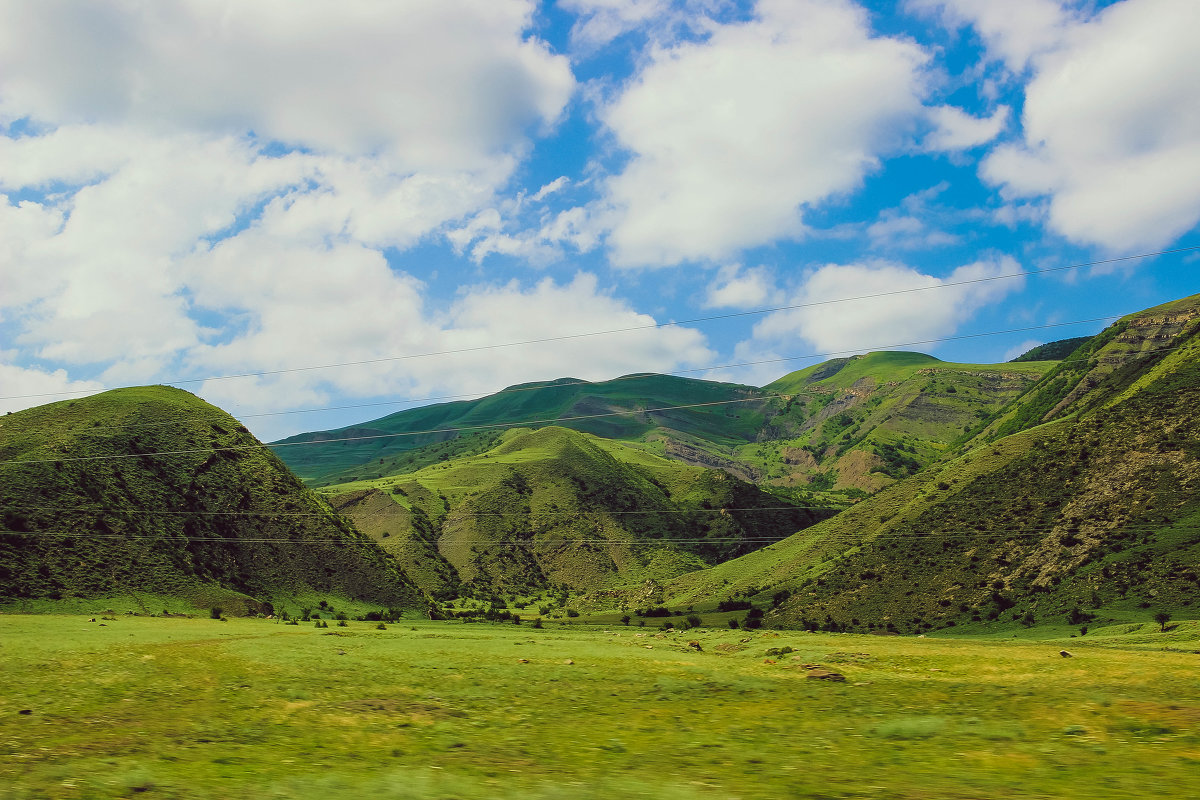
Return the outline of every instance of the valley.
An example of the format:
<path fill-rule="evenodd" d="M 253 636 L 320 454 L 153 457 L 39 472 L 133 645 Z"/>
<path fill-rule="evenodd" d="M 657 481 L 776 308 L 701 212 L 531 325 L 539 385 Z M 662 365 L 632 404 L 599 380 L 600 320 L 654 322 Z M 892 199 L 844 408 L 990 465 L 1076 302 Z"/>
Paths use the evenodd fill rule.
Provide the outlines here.
<path fill-rule="evenodd" d="M 80 615 L 0 615 L 0 635 L 10 689 L 0 699 L 0 795 L 4 800 L 151 797 L 203 800 L 234 795 L 270 798 L 361 796 L 414 800 L 454 797 L 561 797 L 734 798 L 824 797 L 838 800 L 882 796 L 908 800 L 957 800 L 966 797 L 1094 798 L 1104 800 L 1190 796 L 1200 792 L 1194 684 L 1200 625 L 1183 622 L 1164 634 L 1153 624 L 1099 629 L 1085 637 L 926 638 L 698 629 L 679 634 L 593 624 L 467 625 L 405 617 L 386 626 L 356 621 L 326 630 L 256 619 L 211 620 L 133 616 L 114 611 L 93 622 Z M 813 679 L 820 671 L 845 680 Z"/>

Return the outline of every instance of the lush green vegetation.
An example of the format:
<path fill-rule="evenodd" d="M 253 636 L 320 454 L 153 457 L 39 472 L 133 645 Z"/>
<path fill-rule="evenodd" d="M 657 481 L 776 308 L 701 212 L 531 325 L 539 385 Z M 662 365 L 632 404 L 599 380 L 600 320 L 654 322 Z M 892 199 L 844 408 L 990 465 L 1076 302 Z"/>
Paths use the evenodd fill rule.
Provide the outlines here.
<path fill-rule="evenodd" d="M 542 798 L 888 798 L 930 800 L 995 797 L 1112 799 L 1186 797 L 1200 793 L 1200 710 L 1193 688 L 1200 626 L 1186 621 L 1161 634 L 1157 625 L 1096 631 L 1085 640 L 971 640 L 695 629 L 683 633 L 560 625 L 466 625 L 405 619 L 393 624 L 351 621 L 344 627 L 291 626 L 264 620 L 154 619 L 98 613 L 94 623 L 81 616 L 0 615 L 7 689 L 0 698 L 0 798 L 11 800 L 74 798 L 310 798 L 365 796 L 396 799 L 521 797 Z M 844 682 L 810 679 L 811 666 L 843 675 Z"/>
<path fill-rule="evenodd" d="M 878 489 L 938 458 L 950 444 L 1024 390 L 1052 364 L 965 365 L 945 363 L 925 354 L 900 352 L 838 359 L 788 375 L 762 389 L 659 375 L 635 375 L 597 384 L 569 379 L 515 387 L 477 401 L 441 404 L 399 413 L 352 428 L 301 435 L 281 442 L 277 453 L 311 485 L 342 484 L 406 473 L 454 459 L 478 455 L 497 444 L 499 431 L 514 425 L 533 427 L 554 424 L 625 442 L 672 460 L 722 469 L 737 477 L 784 492 L 807 491 L 811 502 L 842 502 Z M 902 464 L 889 459 L 889 446 L 907 452 Z"/>
<path fill-rule="evenodd" d="M 399 454 L 456 438 L 461 432 L 486 434 L 512 427 L 563 426 L 608 438 L 634 440 L 660 428 L 674 432 L 685 441 L 696 439 L 727 447 L 751 441 L 762 424 L 767 393 L 753 387 L 661 375 L 633 375 L 598 383 L 566 378 L 548 382 L 515 386 L 479 400 L 444 403 L 404 411 L 354 427 L 301 435 L 283 440 L 277 452 L 296 473 L 313 485 L 384 476 L 405 468 L 404 461 L 395 461 Z M 331 440 L 383 434 L 381 438 L 340 441 Z M 446 449 L 436 455 L 464 454 Z"/>
<path fill-rule="evenodd" d="M 1135 314 L 1079 349 L 1087 359 L 1052 372 L 999 418 L 1015 432 L 1000 438 L 986 429 L 954 456 L 884 490 L 835 517 L 761 551 L 672 581 L 663 592 L 668 604 L 702 606 L 715 599 L 744 595 L 761 602 L 779 590 L 790 591 L 790 600 L 767 616 L 769 624 L 840 630 L 891 630 L 917 632 L 949 627 L 979 631 L 1051 623 L 1079 628 L 1094 621 L 1146 620 L 1155 612 L 1185 614 L 1200 602 L 1200 499 L 1195 490 L 1200 477 L 1200 347 L 1196 337 L 1200 319 L 1188 315 L 1195 302 Z M 1041 424 L 1044 407 L 1057 409 L 1055 421 Z"/>
<path fill-rule="evenodd" d="M 412 473 L 324 488 L 332 503 L 396 558 L 419 585 L 434 596 L 448 597 L 458 593 L 525 592 L 561 585 L 575 591 L 591 591 L 631 582 L 661 580 L 722 561 L 782 539 L 834 512 L 800 507 L 719 471 L 670 461 L 624 444 L 559 427 L 535 430 L 510 430 L 499 436 L 497 446 L 478 454 L 447 460 Z"/>
<path fill-rule="evenodd" d="M 235 419 L 184 391 L 163 386 L 109 391 L 86 399 L 60 402 L 0 417 L 0 470 L 0 599 L 85 597 L 103 593 L 148 592 L 189 599 L 199 608 L 219 603 L 232 613 L 254 612 L 313 592 L 408 606 L 420 605 L 419 595 L 382 551 L 302 484 Z"/>
<path fill-rule="evenodd" d="M 1011 360 L 1011 363 L 1034 361 L 1058 361 L 1066 359 L 1077 349 L 1092 337 L 1077 337 L 1052 342 L 1038 346 Z"/>

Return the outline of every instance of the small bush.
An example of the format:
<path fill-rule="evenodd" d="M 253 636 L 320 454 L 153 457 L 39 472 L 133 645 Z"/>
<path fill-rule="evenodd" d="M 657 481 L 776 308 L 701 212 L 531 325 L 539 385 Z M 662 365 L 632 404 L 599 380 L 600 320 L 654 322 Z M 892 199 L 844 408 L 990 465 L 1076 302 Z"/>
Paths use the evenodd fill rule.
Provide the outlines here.
<path fill-rule="evenodd" d="M 701 627 L 703 624 L 703 620 L 698 615 L 693 614 L 686 617 L 686 621 L 689 626 L 694 628 L 697 627 Z"/>
<path fill-rule="evenodd" d="M 732 629 L 739 629 L 739 623 L 736 618 L 730 618 L 728 621 L 728 626 Z"/>
<path fill-rule="evenodd" d="M 342 619 L 337 621 L 337 627 L 348 627 L 348 622 L 344 619 Z"/>
<path fill-rule="evenodd" d="M 575 618 L 580 616 L 580 612 L 574 609 L 567 609 L 566 614 L 568 617 Z"/>
<path fill-rule="evenodd" d="M 631 618 L 628 614 L 621 616 L 620 620 L 622 624 L 627 626 L 631 623 Z"/>
<path fill-rule="evenodd" d="M 379 622 L 375 627 L 376 630 L 387 630 L 387 627 L 385 623 L 381 622 Z"/>
<path fill-rule="evenodd" d="M 541 617 L 535 617 L 532 623 L 531 627 L 536 628 L 534 629 L 539 629 L 543 628 L 543 625 Z"/>
<path fill-rule="evenodd" d="M 210 609 L 210 619 L 218 620 L 222 618 L 223 608 L 215 606 Z"/>

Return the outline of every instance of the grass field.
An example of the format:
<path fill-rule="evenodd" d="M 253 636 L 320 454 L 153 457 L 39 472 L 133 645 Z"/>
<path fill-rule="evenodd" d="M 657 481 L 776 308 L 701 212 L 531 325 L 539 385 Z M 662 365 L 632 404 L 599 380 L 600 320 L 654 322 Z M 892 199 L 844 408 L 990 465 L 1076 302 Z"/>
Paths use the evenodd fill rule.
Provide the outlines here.
<path fill-rule="evenodd" d="M 7 614 L 0 617 L 0 650 L 6 687 L 0 699 L 0 798 L 509 798 L 1044 798 L 1200 797 L 1200 696 L 1196 695 L 1200 624 L 1184 623 L 1161 635 L 1150 626 L 1129 626 L 1084 640 L 1006 641 L 703 630 L 658 636 L 650 629 L 468 625 L 404 620 L 377 631 L 373 622 L 321 629 L 250 619 L 224 620 Z M 807 678 L 814 663 L 846 676 L 842 683 Z M 769 647 L 794 651 L 768 657 Z"/>

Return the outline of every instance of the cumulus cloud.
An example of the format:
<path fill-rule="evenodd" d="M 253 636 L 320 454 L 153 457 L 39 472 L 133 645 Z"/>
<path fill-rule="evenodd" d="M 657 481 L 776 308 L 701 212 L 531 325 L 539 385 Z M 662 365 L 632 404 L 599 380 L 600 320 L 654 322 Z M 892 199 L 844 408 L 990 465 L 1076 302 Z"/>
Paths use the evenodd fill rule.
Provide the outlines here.
<path fill-rule="evenodd" d="M 62 399 L 65 394 L 80 396 L 102 391 L 104 387 L 99 382 L 71 380 L 64 369 L 49 371 L 36 368 L 28 368 L 9 363 L 0 363 L 0 386 L 4 387 L 6 397 L 0 399 L 0 414 L 18 410 Z M 15 354 L 10 352 L 2 355 L 8 358 Z M 19 397 L 8 397 L 8 395 L 20 393 Z"/>
<path fill-rule="evenodd" d="M 940 106 L 929 110 L 928 114 L 934 129 L 926 138 L 924 143 L 926 148 L 936 151 L 960 151 L 984 145 L 995 139 L 1002 131 L 1008 119 L 1009 111 L 1007 106 L 998 107 L 989 117 L 978 118 L 952 106 Z"/>
<path fill-rule="evenodd" d="M 773 283 L 767 271 L 762 267 L 747 269 L 735 264 L 722 267 L 714 280 L 709 285 L 704 303 L 704 308 L 733 308 L 744 309 L 764 305 L 773 291 Z"/>
<path fill-rule="evenodd" d="M 401 4 L 267 0 L 253 4 L 95 2 L 83 7 L 57 0 L 17 0 L 0 4 L 0 160 L 0 190 L 28 199 L 0 203 L 0 268 L 5 276 L 0 311 L 16 343 L 51 364 L 98 366 L 107 381 L 138 382 L 161 377 L 164 369 L 247 370 L 297 363 L 298 350 L 280 344 L 289 325 L 293 339 L 317 341 L 316 355 L 351 352 L 367 334 L 351 315 L 393 320 L 380 346 L 396 345 L 397 316 L 420 306 L 419 285 L 389 270 L 382 251 L 409 248 L 440 227 L 486 208 L 530 149 L 532 137 L 555 125 L 575 87 L 568 61 L 528 32 L 536 5 L 530 0 L 418 0 Z M 346 302 L 346 315 L 328 313 L 334 300 Z M 365 378 L 349 390 L 372 390 Z"/>
<path fill-rule="evenodd" d="M 950 335 L 977 310 L 1024 286 L 1021 278 L 987 280 L 1020 273 L 1019 265 L 1008 256 L 960 266 L 944 279 L 923 273 L 904 265 L 885 261 L 823 266 L 809 275 L 788 304 L 799 307 L 772 313 L 755 326 L 752 339 L 763 349 L 786 351 L 797 336 L 825 354 L 889 348 L 905 342 L 922 342 Z"/>
<path fill-rule="evenodd" d="M 991 56 L 1001 60 L 1014 72 L 1022 72 L 1033 57 L 1056 48 L 1063 33 L 1078 17 L 1072 7 L 1057 0 L 1006 0 L 999 2 L 992 0 L 908 0 L 907 6 L 919 12 L 931 13 L 940 16 L 949 27 L 957 28 L 968 24 L 974 26 L 985 42 Z"/>
<path fill-rule="evenodd" d="M 1023 116 L 1024 141 L 998 148 L 983 165 L 982 174 L 1013 198 L 1049 196 L 1048 223 L 1054 230 L 1077 242 L 1098 244 L 1112 251 L 1127 252 L 1164 246 L 1196 225 L 1200 218 L 1200 64 L 1190 32 L 1200 27 L 1200 6 L 1188 0 L 1127 0 L 1068 30 L 1058 48 L 1035 59 L 1035 74 L 1027 88 Z"/>
<path fill-rule="evenodd" d="M 388 151 L 408 169 L 472 167 L 511 147 L 529 125 L 554 121 L 572 90 L 573 80 L 565 58 L 551 54 L 543 42 L 524 36 L 534 5 L 526 0 L 415 0 L 398 5 L 355 0 L 335 5 L 311 0 L 275 0 L 230 4 L 195 2 L 144 5 L 105 0 L 82 7 L 59 0 L 16 0 L 0 5 L 1 115 L 59 124 L 121 121 L 153 128 L 226 133 L 252 131 L 260 138 L 322 150 L 360 155 Z"/>
<path fill-rule="evenodd" d="M 872 36 L 865 11 L 843 0 L 761 0 L 751 21 L 715 25 L 708 39 L 652 51 L 647 65 L 599 115 L 631 160 L 606 183 L 611 259 L 618 265 L 666 265 L 688 260 L 718 259 L 747 247 L 803 233 L 802 207 L 855 188 L 902 128 L 918 113 L 923 90 L 921 72 L 927 54 L 909 40 Z"/>
<path fill-rule="evenodd" d="M 546 278 L 528 287 L 516 281 L 467 287 L 446 311 L 424 308 L 418 281 L 391 273 L 370 250 L 289 253 L 295 286 L 273 286 L 268 271 L 258 272 L 256 258 L 273 251 L 256 242 L 223 245 L 206 258 L 220 263 L 197 268 L 212 281 L 197 299 L 238 311 L 245 319 L 245 331 L 231 342 L 194 351 L 199 367 L 224 373 L 301 364 L 342 364 L 352 352 L 356 363 L 325 369 L 291 371 L 249 379 L 207 381 L 199 391 L 212 402 L 253 412 L 324 403 L 336 391 L 363 397 L 379 396 L 482 395 L 514 383 L 563 376 L 599 380 L 634 371 L 665 371 L 708 363 L 714 356 L 700 331 L 679 326 L 656 327 L 656 320 L 601 290 L 594 275 L 581 273 L 565 284 Z M 275 439 L 311 422 L 267 418 L 255 424 L 260 435 Z M 246 273 L 251 292 L 227 288 L 222 279 L 234 272 Z M 327 268 L 334 263 L 353 265 L 339 276 Z M 614 330 L 623 332 L 599 337 L 591 333 Z M 507 343 L 531 343 L 516 347 L 495 347 Z"/>
<path fill-rule="evenodd" d="M 989 56 L 1004 63 L 1026 86 L 1021 120 L 1022 140 L 998 146 L 981 165 L 980 174 L 1013 202 L 1048 200 L 1024 207 L 1044 212 L 1039 221 L 1074 242 L 1099 245 L 1117 253 L 1162 248 L 1200 222 L 1200 66 L 1191 32 L 1200 26 L 1200 5 L 1190 0 L 1123 0 L 1089 15 L 1087 5 L 1046 0 L 1016 0 L 999 4 L 988 0 L 911 0 L 910 7 L 935 12 L 952 26 L 972 25 L 985 42 Z M 942 111 L 968 141 L 973 124 L 966 120 L 953 121 L 954 111 Z M 991 132 L 979 119 L 978 137 Z M 1013 217 L 1012 209 L 1005 209 L 1003 222 Z"/>
<path fill-rule="evenodd" d="M 562 9 L 578 16 L 571 30 L 571 40 L 577 48 L 592 50 L 607 44 L 621 35 L 662 17 L 669 12 L 671 5 L 670 0 L 560 0 L 558 4 Z"/>

